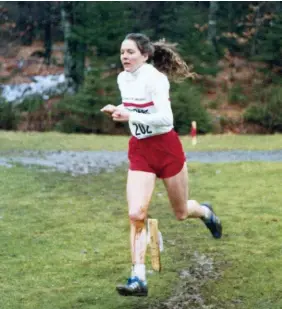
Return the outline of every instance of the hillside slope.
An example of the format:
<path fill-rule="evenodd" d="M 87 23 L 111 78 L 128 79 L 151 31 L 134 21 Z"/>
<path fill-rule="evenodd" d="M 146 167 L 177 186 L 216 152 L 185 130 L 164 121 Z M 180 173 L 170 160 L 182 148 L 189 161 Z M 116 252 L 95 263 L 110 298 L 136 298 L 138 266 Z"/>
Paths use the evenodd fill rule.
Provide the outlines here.
<path fill-rule="evenodd" d="M 203 76 L 202 81 L 206 90 L 203 97 L 203 103 L 214 119 L 214 129 L 216 133 L 264 133 L 265 131 L 262 127 L 245 123 L 243 119 L 243 114 L 245 110 L 252 102 L 253 94 L 257 87 L 262 87 L 264 82 L 264 75 L 258 71 L 266 66 L 262 64 L 248 61 L 239 57 L 233 57 L 226 52 L 226 56 L 219 63 L 220 70 L 216 77 L 212 76 Z M 47 66 L 44 62 L 43 56 L 44 52 L 43 42 L 36 41 L 30 46 L 15 46 L 11 48 L 8 54 L 0 55 L 0 61 L 1 67 L 0 76 L 1 84 L 15 84 L 28 83 L 32 82 L 31 77 L 35 75 L 41 75 L 58 74 L 63 73 L 64 69 L 63 64 L 63 42 L 57 42 L 53 47 L 51 65 Z M 50 107 L 61 98 L 57 97 L 46 100 L 46 106 Z M 26 129 L 27 125 L 24 123 L 20 125 L 19 129 Z M 36 123 L 30 127 L 36 130 Z M 85 65 L 89 65 L 89 60 L 88 58 Z"/>

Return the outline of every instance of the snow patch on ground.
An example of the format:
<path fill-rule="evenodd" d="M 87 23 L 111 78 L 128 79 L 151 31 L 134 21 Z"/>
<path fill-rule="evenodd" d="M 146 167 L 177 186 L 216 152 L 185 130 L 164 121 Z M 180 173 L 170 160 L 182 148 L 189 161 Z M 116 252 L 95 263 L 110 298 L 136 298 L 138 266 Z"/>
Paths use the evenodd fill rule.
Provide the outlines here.
<path fill-rule="evenodd" d="M 8 85 L 4 85 L 0 86 L 0 89 L 2 93 L 1 96 L 8 102 L 21 103 L 25 98 L 30 97 L 35 95 L 39 95 L 43 97 L 43 99 L 48 99 L 50 96 L 57 95 L 64 93 L 66 89 L 66 85 L 65 78 L 64 74 L 57 74 L 59 75 L 36 76 L 30 77 L 31 83 L 16 84 Z"/>

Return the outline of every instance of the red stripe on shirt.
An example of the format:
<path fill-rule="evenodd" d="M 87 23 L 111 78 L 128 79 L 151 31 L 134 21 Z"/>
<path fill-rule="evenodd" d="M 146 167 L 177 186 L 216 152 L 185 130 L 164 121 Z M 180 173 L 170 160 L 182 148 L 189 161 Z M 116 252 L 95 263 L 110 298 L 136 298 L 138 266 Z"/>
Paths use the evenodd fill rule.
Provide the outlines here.
<path fill-rule="evenodd" d="M 155 105 L 154 104 L 153 102 L 143 103 L 144 104 L 133 103 L 123 102 L 123 105 L 126 107 L 134 107 L 143 108 L 151 106 Z"/>

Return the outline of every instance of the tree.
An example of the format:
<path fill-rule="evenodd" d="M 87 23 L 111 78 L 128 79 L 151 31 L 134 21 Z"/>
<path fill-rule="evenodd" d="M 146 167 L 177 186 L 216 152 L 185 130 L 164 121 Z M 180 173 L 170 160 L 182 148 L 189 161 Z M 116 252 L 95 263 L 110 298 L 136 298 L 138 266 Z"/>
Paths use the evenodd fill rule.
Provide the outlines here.
<path fill-rule="evenodd" d="M 219 6 L 217 1 L 210 1 L 209 13 L 208 22 L 208 38 L 207 36 L 208 41 L 215 51 L 217 50 L 216 36 L 217 24 L 217 14 Z"/>
<path fill-rule="evenodd" d="M 34 24 L 33 11 L 34 3 L 33 3 L 29 1 L 19 1 L 17 2 L 18 6 L 18 12 L 19 12 L 17 24 L 20 35 L 21 41 L 23 45 L 31 45 L 34 37 Z"/>
<path fill-rule="evenodd" d="M 43 27 L 44 25 L 44 39 L 45 53 L 44 57 L 45 59 L 45 63 L 48 65 L 50 65 L 51 56 L 52 48 L 52 35 L 51 28 L 52 30 L 51 6 L 51 2 L 47 1 L 45 2 L 43 2 L 44 10 Z"/>
<path fill-rule="evenodd" d="M 262 9 L 263 7 L 266 3 L 267 2 L 263 1 L 256 6 L 255 11 L 255 16 L 254 20 L 255 26 L 254 24 L 255 29 L 255 33 L 253 37 L 253 41 L 251 49 L 251 56 L 253 56 L 257 54 L 257 42 L 259 34 L 260 31 L 264 21 L 262 17 L 263 13 Z"/>
<path fill-rule="evenodd" d="M 85 43 L 77 37 L 75 30 L 75 26 L 77 25 L 77 20 L 76 18 L 80 12 L 81 6 L 80 2 L 73 2 L 67 1 L 62 3 L 61 9 L 63 29 L 64 33 L 64 71 L 66 80 L 67 88 L 68 93 L 76 93 L 83 82 L 84 73 L 85 51 Z M 80 22 L 83 17 L 80 16 Z"/>

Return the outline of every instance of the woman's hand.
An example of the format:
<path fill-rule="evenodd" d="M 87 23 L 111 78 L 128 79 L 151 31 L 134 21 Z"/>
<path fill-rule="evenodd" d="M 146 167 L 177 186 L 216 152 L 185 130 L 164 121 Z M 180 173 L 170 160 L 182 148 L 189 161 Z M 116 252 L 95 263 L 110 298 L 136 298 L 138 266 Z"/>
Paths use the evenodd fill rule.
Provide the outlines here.
<path fill-rule="evenodd" d="M 113 105 L 107 104 L 109 105 L 107 105 L 100 110 L 100 111 L 105 113 L 106 114 L 110 116 L 117 110 L 117 107 Z"/>
<path fill-rule="evenodd" d="M 126 122 L 130 119 L 129 118 L 130 113 L 126 110 L 116 109 L 112 114 L 112 119 L 117 122 Z"/>

